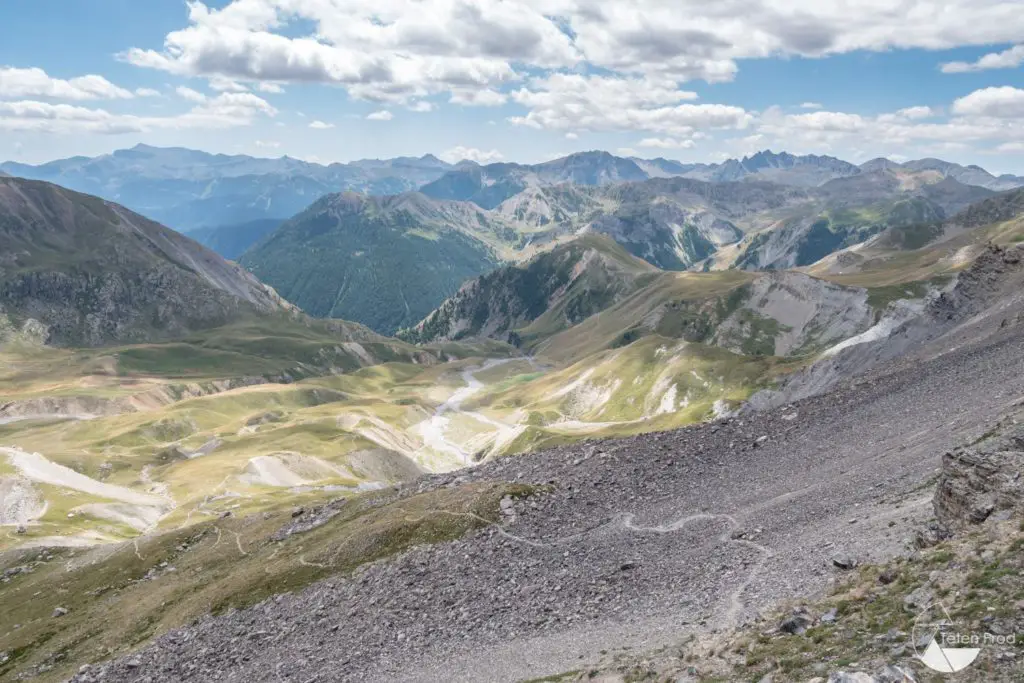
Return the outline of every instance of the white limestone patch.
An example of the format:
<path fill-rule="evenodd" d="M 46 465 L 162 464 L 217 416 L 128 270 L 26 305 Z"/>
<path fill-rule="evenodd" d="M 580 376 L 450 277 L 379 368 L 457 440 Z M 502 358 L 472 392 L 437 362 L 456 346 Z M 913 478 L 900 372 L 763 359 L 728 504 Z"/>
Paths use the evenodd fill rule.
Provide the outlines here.
<path fill-rule="evenodd" d="M 672 384 L 664 394 L 662 397 L 658 407 L 655 412 L 656 415 L 665 414 L 675 412 L 676 408 L 677 388 L 676 384 Z"/>
<path fill-rule="evenodd" d="M 822 353 L 823 357 L 829 357 L 837 354 L 843 350 L 861 344 L 873 342 L 888 338 L 894 330 L 922 312 L 925 304 L 920 301 L 901 300 L 894 303 L 883 318 L 875 325 L 863 332 L 847 339 L 829 348 Z"/>
<path fill-rule="evenodd" d="M 139 493 L 131 489 L 98 481 L 64 466 L 54 463 L 37 453 L 29 453 L 16 448 L 0 448 L 0 454 L 5 454 L 12 465 L 18 469 L 25 478 L 38 482 L 71 489 L 99 497 L 131 504 L 165 509 L 170 505 L 166 499 L 146 494 Z"/>
<path fill-rule="evenodd" d="M 142 532 L 152 529 L 158 523 L 162 516 L 162 512 L 158 509 L 153 507 L 123 503 L 95 503 L 76 507 L 70 511 L 76 515 L 82 515 L 125 525 Z"/>
<path fill-rule="evenodd" d="M 243 472 L 239 477 L 242 482 L 249 485 L 290 488 L 301 486 L 335 478 L 352 478 L 351 474 L 319 458 L 293 453 L 280 453 L 250 458 Z"/>
<path fill-rule="evenodd" d="M 26 525 L 41 517 L 46 512 L 47 506 L 35 488 L 29 480 L 19 477 L 1 477 L 0 482 L 0 526 L 9 525 Z"/>

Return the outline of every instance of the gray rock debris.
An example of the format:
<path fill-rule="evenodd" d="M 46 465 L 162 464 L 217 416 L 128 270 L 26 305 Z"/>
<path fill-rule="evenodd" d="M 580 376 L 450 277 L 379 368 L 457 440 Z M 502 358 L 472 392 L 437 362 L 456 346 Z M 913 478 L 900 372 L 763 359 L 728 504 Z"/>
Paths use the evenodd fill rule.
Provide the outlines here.
<path fill-rule="evenodd" d="M 1015 515 L 1024 515 L 1024 478 L 1020 475 L 1024 469 L 1024 425 L 1007 425 L 972 446 L 957 449 L 944 455 L 942 471 L 933 503 L 937 519 L 953 527 L 981 524 L 997 511 L 1007 511 Z"/>
<path fill-rule="evenodd" d="M 129 667 L 127 657 L 95 665 L 89 676 L 111 683 L 135 681 L 386 681 L 507 682 L 540 677 L 589 665 L 601 648 L 670 646 L 688 634 L 731 627 L 783 601 L 825 589 L 833 573 L 825 570 L 820 548 L 835 548 L 864 562 L 879 563 L 908 551 L 886 524 L 896 513 L 912 524 L 925 521 L 926 507 L 905 505 L 932 495 L 921 488 L 939 466 L 939 454 L 977 434 L 975 426 L 1007 409 L 1010 399 L 1024 394 L 1024 328 L 1009 328 L 975 343 L 964 342 L 797 404 L 799 419 L 785 420 L 781 411 L 768 411 L 672 431 L 563 447 L 529 455 L 495 459 L 463 472 L 426 476 L 395 491 L 396 498 L 463 483 L 504 481 L 550 486 L 549 493 L 514 503 L 516 523 L 481 528 L 454 542 L 424 546 L 247 608 L 209 617 L 167 633 L 132 655 L 139 667 Z M 760 434 L 771 437 L 759 448 L 751 445 Z M 956 425 L 949 418 L 950 405 L 958 408 Z M 859 524 L 845 523 L 855 513 Z"/>

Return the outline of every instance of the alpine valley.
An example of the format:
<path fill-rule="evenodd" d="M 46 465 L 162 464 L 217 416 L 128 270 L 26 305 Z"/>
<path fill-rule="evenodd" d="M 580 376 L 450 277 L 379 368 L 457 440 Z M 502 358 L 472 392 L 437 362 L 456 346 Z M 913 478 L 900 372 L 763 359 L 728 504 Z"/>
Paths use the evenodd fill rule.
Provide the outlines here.
<path fill-rule="evenodd" d="M 847 162 L 833 157 L 769 152 L 709 165 L 585 152 L 539 164 L 446 162 L 431 156 L 324 165 L 142 146 L 102 156 L 0 168 L 0 679 L 52 681 L 518 681 L 637 680 L 872 681 L 929 680 L 913 649 L 899 647 L 922 603 L 955 595 L 958 618 L 976 629 L 1016 629 L 1020 607 L 1024 357 L 1024 178 L 936 160 Z M 999 646 L 960 681 L 1017 680 L 1014 648 Z"/>

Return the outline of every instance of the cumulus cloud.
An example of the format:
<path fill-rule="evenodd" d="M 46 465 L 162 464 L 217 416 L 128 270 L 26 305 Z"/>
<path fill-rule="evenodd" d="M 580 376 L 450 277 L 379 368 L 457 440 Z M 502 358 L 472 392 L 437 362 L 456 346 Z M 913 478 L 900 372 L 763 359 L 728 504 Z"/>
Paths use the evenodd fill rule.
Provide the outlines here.
<path fill-rule="evenodd" d="M 192 102 L 201 103 L 207 101 L 207 97 L 203 94 L 193 89 L 183 86 L 178 86 L 175 90 L 179 97 Z"/>
<path fill-rule="evenodd" d="M 508 96 L 504 93 L 486 88 L 480 89 L 461 89 L 453 91 L 450 98 L 449 103 L 466 106 L 480 106 L 487 107 L 500 106 L 504 104 L 508 101 Z"/>
<path fill-rule="evenodd" d="M 768 0 L 723 0 L 719 2 L 644 0 L 597 5 L 586 0 L 320 0 L 234 0 L 219 8 L 190 0 L 187 24 L 167 34 L 162 48 L 135 47 L 119 55 L 124 61 L 181 75 L 231 79 L 241 82 L 321 82 L 343 85 L 353 97 L 394 104 L 447 91 L 456 104 L 500 104 L 503 87 L 524 77 L 587 66 L 622 76 L 717 82 L 734 78 L 740 60 L 795 55 L 810 56 L 910 48 L 936 49 L 1014 41 L 1024 32 L 1024 16 L 1015 0 L 875 0 L 871 10 L 851 16 L 846 0 L 795 0 L 782 4 Z M 1016 57 L 1010 51 L 978 61 L 1006 63 Z M 468 93 L 478 90 L 490 91 L 479 98 Z"/>
<path fill-rule="evenodd" d="M 942 113 L 930 107 L 916 106 L 874 116 L 867 116 L 844 112 L 821 111 L 792 115 L 775 106 L 761 113 L 755 127 L 765 144 L 781 145 L 791 150 L 806 150 L 820 152 L 836 145 L 848 146 L 869 141 L 885 150 L 911 145 L 917 145 L 936 152 L 962 151 L 972 145 L 985 149 L 1015 149 L 1017 144 L 1024 141 L 1024 90 L 1008 87 L 981 89 L 955 100 L 950 108 L 951 116 L 940 117 Z"/>
<path fill-rule="evenodd" d="M 250 89 L 247 86 L 232 79 L 226 78 L 219 76 L 213 76 L 208 79 L 208 84 L 211 89 L 220 92 L 246 92 Z"/>
<path fill-rule="evenodd" d="M 160 97 L 161 93 L 155 89 L 142 87 L 144 88 L 137 88 L 133 93 L 138 97 Z"/>
<path fill-rule="evenodd" d="M 481 164 L 485 164 L 497 162 L 504 158 L 504 155 L 495 149 L 487 150 L 487 151 L 475 148 L 465 147 L 460 145 L 445 151 L 437 156 L 448 163 L 456 163 L 460 161 L 472 161 Z"/>
<path fill-rule="evenodd" d="M 1024 118 L 1024 90 L 1008 86 L 986 88 L 975 91 L 954 101 L 952 110 L 957 115 L 1014 119 L 1012 118 Z"/>
<path fill-rule="evenodd" d="M 150 117 L 112 113 L 103 109 L 64 104 L 55 104 L 31 100 L 0 101 L 0 130 L 65 134 L 86 132 L 104 134 L 140 133 L 171 129 L 217 129 L 248 125 L 259 116 L 276 116 L 277 110 L 260 98 L 249 93 L 225 93 L 200 103 L 187 112 L 176 116 Z"/>
<path fill-rule="evenodd" d="M 918 119 L 929 118 L 935 116 L 935 112 L 931 107 L 925 106 L 914 106 L 912 107 L 904 108 L 897 111 L 897 115 L 901 116 L 908 119 Z"/>
<path fill-rule="evenodd" d="M 749 124 L 753 117 L 741 108 L 717 104 L 695 104 L 683 103 L 697 98 L 694 92 L 680 90 L 671 80 L 644 78 L 627 78 L 556 73 L 545 77 L 531 79 L 527 86 L 512 93 L 512 100 L 528 109 L 527 115 L 510 117 L 513 124 L 540 129 L 567 130 L 581 128 L 590 130 L 613 131 L 639 130 L 679 137 L 689 137 L 700 128 L 742 128 Z"/>
<path fill-rule="evenodd" d="M 692 139 L 684 140 L 679 140 L 672 138 L 645 138 L 638 143 L 640 147 L 663 149 L 688 149 L 694 147 L 695 143 Z"/>
<path fill-rule="evenodd" d="M 326 122 L 319 120 L 314 120 L 309 124 L 309 128 L 319 130 L 325 130 L 334 128 L 335 124 Z"/>
<path fill-rule="evenodd" d="M 879 115 L 878 120 L 882 122 L 905 122 L 931 118 L 938 114 L 931 107 L 925 106 L 914 106 L 897 110 L 896 112 Z"/>
<path fill-rule="evenodd" d="M 66 100 L 131 99 L 136 96 L 132 92 L 115 85 L 102 76 L 91 74 L 66 80 L 52 77 L 40 68 L 26 68 L 0 67 L 0 98 L 17 98 L 36 97 Z"/>
<path fill-rule="evenodd" d="M 366 120 L 377 121 L 389 121 L 393 119 L 393 115 L 390 111 L 386 110 L 380 110 L 373 112 L 366 116 Z"/>
<path fill-rule="evenodd" d="M 1024 45 L 1016 45 L 1002 52 L 986 54 L 974 62 L 951 62 L 942 64 L 940 68 L 943 73 L 966 73 L 994 69 L 1006 69 L 1015 68 L 1024 63 Z"/>
<path fill-rule="evenodd" d="M 814 110 L 822 109 L 823 107 L 822 103 L 807 101 L 809 102 L 804 102 L 799 105 L 800 108 Z"/>

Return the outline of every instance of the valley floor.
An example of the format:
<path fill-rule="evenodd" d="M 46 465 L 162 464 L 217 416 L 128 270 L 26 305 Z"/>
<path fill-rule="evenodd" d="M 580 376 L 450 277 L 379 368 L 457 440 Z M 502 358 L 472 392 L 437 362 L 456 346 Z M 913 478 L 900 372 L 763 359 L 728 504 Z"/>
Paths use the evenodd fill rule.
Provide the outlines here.
<path fill-rule="evenodd" d="M 138 653 L 85 671 L 75 680 L 306 681 L 515 681 L 584 668 L 614 648 L 651 648 L 744 623 L 787 598 L 822 591 L 835 577 L 831 558 L 842 553 L 872 564 L 905 553 L 910 526 L 930 516 L 930 483 L 947 448 L 976 439 L 1024 400 L 1024 328 L 1013 324 L 981 341 L 947 343 L 822 395 L 789 406 L 664 433 L 587 443 L 487 462 L 474 469 L 423 478 L 388 495 L 399 506 L 419 493 L 461 488 L 476 482 L 515 482 L 543 487 L 540 494 L 502 504 L 502 520 L 449 543 L 417 546 L 387 562 L 364 565 L 350 577 L 339 575 L 248 608 L 211 617 L 162 637 Z M 441 517 L 470 513 L 437 509 Z"/>

